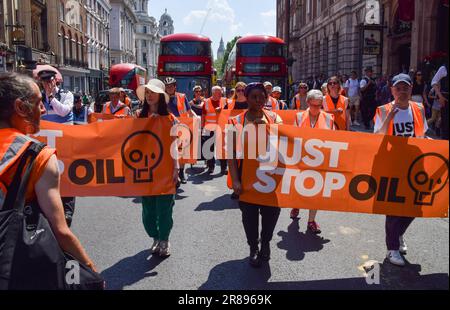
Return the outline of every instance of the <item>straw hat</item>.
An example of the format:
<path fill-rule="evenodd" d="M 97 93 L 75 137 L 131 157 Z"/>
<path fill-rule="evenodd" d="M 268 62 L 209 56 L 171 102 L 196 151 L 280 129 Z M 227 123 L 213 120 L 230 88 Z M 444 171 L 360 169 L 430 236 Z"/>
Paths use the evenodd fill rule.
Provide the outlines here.
<path fill-rule="evenodd" d="M 137 88 L 136 93 L 138 97 L 141 101 L 145 101 L 145 89 L 148 89 L 155 93 L 162 94 L 164 94 L 165 99 L 166 103 L 168 103 L 170 99 L 168 94 L 165 91 L 165 84 L 161 81 L 158 79 L 151 79 L 146 85 L 142 85 Z"/>

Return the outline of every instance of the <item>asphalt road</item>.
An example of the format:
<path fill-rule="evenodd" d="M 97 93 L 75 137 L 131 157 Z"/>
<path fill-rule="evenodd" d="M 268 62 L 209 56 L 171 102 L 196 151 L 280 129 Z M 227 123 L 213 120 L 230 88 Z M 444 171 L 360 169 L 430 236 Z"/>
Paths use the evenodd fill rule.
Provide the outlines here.
<path fill-rule="evenodd" d="M 216 173 L 210 177 L 201 167 L 202 163 L 192 169 L 188 167 L 189 182 L 179 190 L 174 211 L 174 227 L 171 234 L 172 256 L 164 260 L 151 255 L 149 250 L 152 240 L 146 235 L 141 220 L 141 206 L 139 198 L 78 198 L 73 229 L 105 278 L 109 289 L 149 289 L 153 290 L 202 289 L 354 289 L 358 290 L 399 289 L 449 289 L 449 219 L 416 219 L 405 235 L 409 248 L 406 258 L 409 264 L 404 268 L 393 266 L 383 260 L 386 253 L 384 239 L 384 216 L 333 212 L 319 212 L 317 219 L 323 231 L 319 237 L 306 232 L 307 210 L 300 211 L 300 220 L 291 220 L 287 209 L 282 210 L 271 245 L 272 253 L 270 262 L 259 269 L 250 268 L 246 259 L 249 251 L 241 222 L 241 213 L 236 202 L 230 199 L 230 193 L 225 184 L 225 177 L 218 174 L 220 169 L 216 166 Z M 367 285 L 363 264 L 378 262 L 380 273 L 380 284 Z"/>

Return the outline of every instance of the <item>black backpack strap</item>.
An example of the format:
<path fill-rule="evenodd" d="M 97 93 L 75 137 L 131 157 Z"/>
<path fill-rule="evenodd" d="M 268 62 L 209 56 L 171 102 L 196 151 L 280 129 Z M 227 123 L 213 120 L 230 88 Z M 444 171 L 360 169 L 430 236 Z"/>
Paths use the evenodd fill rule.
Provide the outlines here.
<path fill-rule="evenodd" d="M 11 183 L 8 187 L 8 191 L 4 203 L 4 209 L 9 207 L 6 206 L 11 206 L 15 209 L 22 213 L 25 203 L 25 199 L 26 191 L 28 184 L 30 174 L 32 169 L 34 165 L 34 161 L 38 155 L 46 145 L 41 143 L 32 142 L 25 152 L 23 154 L 20 159 L 16 172 L 13 179 Z"/>

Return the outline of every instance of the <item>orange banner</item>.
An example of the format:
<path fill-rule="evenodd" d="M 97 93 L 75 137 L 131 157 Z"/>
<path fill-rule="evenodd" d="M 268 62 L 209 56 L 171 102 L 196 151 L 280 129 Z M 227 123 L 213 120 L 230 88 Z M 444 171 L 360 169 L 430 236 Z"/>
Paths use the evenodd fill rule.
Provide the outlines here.
<path fill-rule="evenodd" d="M 91 113 L 89 123 L 92 123 L 107 120 L 122 119 L 133 118 L 130 116 L 116 116 L 111 114 L 97 113 Z"/>
<path fill-rule="evenodd" d="M 242 179 L 243 192 L 240 199 L 246 202 L 269 206 L 349 212 L 381 214 L 415 217 L 447 217 L 449 202 L 448 169 L 449 141 L 397 137 L 375 134 L 313 129 L 282 125 L 271 127 L 271 146 L 266 161 L 263 156 L 256 159 L 244 159 Z"/>
<path fill-rule="evenodd" d="M 173 139 L 170 135 L 172 121 L 166 116 L 146 119 L 126 119 L 95 123 L 79 126 L 73 126 L 41 121 L 41 130 L 35 137 L 51 147 L 56 147 L 61 174 L 61 196 L 141 196 L 171 194 L 175 193 L 175 185 L 172 181 L 174 162 L 170 152 Z"/>
<path fill-rule="evenodd" d="M 181 157 L 179 161 L 180 164 L 195 164 L 200 157 L 201 133 L 201 118 L 183 117 L 178 117 L 180 124 L 180 128 L 177 135 L 180 140 L 180 142 L 183 147 L 179 149 Z"/>

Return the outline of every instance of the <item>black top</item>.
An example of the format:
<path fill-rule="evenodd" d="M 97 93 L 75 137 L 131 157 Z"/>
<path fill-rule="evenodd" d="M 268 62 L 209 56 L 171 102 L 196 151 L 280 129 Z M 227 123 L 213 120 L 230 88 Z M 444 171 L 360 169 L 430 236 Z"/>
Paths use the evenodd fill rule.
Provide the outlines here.
<path fill-rule="evenodd" d="M 418 84 L 417 82 L 413 82 L 412 93 L 412 95 L 422 95 L 424 91 L 425 87 L 425 83 Z"/>
<path fill-rule="evenodd" d="M 246 101 L 242 102 L 240 102 L 236 101 L 235 104 L 234 109 L 240 110 L 244 109 L 248 109 L 248 105 Z"/>

